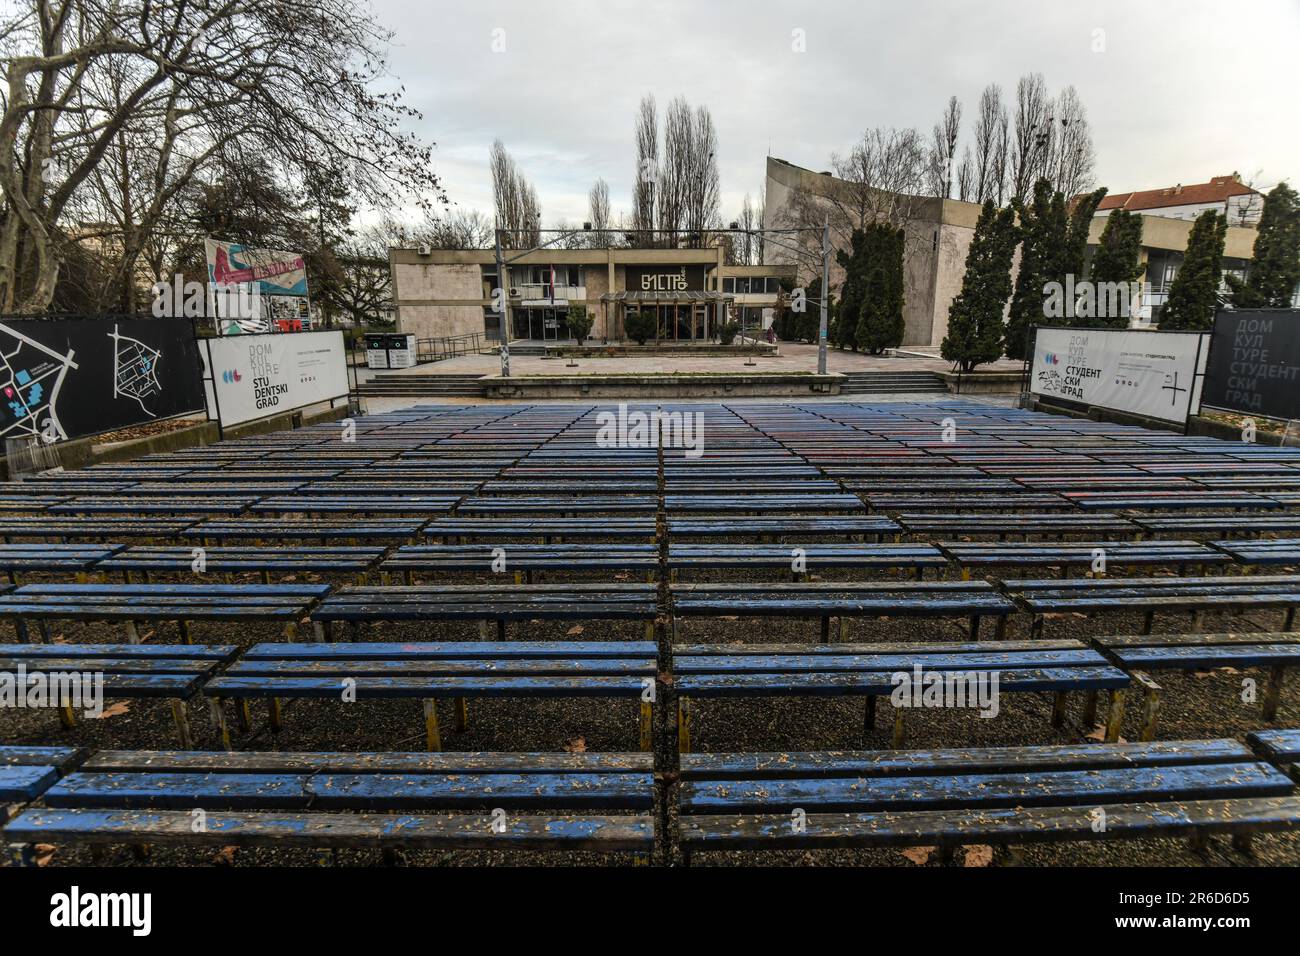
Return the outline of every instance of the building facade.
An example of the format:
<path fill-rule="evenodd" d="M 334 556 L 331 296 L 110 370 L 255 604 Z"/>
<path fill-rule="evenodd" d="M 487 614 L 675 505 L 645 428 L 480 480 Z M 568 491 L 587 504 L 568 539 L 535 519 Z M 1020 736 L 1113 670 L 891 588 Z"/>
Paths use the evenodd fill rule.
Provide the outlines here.
<path fill-rule="evenodd" d="M 627 316 L 633 313 L 654 315 L 659 341 L 700 341 L 712 339 L 723 322 L 736 322 L 752 333 L 769 325 L 783 279 L 794 281 L 793 265 L 728 265 L 723 247 L 700 249 L 547 249 L 525 254 L 506 266 L 512 340 L 563 341 L 570 338 L 568 315 L 571 307 L 583 306 L 593 318 L 591 338 L 601 341 L 625 341 Z M 502 318 L 494 308 L 493 293 L 498 286 L 494 251 L 393 248 L 389 254 L 398 329 L 425 338 L 483 335 L 497 341 Z M 506 258 L 520 255 L 507 249 Z"/>
<path fill-rule="evenodd" d="M 1239 175 L 1235 172 L 1230 175 L 1212 177 L 1210 182 L 1186 185 L 1180 184 L 1160 189 L 1108 194 L 1103 199 L 1098 209 L 1099 214 L 1107 214 L 1114 209 L 1122 209 L 1150 216 L 1193 220 L 1207 210 L 1213 209 L 1226 215 L 1230 225 L 1257 225 L 1263 206 L 1263 194 L 1242 183 Z"/>

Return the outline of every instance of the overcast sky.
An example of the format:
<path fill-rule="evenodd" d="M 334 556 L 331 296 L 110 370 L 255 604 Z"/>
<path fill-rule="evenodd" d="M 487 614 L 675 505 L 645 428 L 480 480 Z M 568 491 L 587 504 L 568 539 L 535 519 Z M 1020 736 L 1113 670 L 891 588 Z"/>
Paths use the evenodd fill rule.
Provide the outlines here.
<path fill-rule="evenodd" d="M 1097 182 L 1116 192 L 1203 181 L 1237 170 L 1247 179 L 1262 170 L 1262 183 L 1300 179 L 1300 134 L 1295 97 L 1300 70 L 1300 3 L 1295 0 L 980 0 L 976 3 L 933 0 L 810 0 L 697 0 L 690 2 L 551 0 L 373 0 L 378 19 L 396 34 L 391 68 L 424 118 L 417 131 L 437 144 L 437 170 L 453 203 L 491 213 L 488 145 L 499 137 L 538 191 L 545 222 L 585 219 L 587 190 L 598 176 L 608 180 L 614 212 L 627 211 L 634 170 L 633 117 L 640 96 L 653 92 L 662 110 L 676 94 L 710 109 L 718 131 L 723 217 L 733 218 L 745 193 L 758 194 L 768 153 L 819 170 L 873 126 L 916 126 L 927 137 L 950 94 L 963 102 L 962 142 L 967 141 L 981 90 L 988 82 L 1000 83 L 1009 101 L 1021 73 L 1041 71 L 1051 92 L 1073 83 L 1087 108 L 1098 155 Z M 794 52 L 795 31 L 802 31 L 807 51 Z"/>

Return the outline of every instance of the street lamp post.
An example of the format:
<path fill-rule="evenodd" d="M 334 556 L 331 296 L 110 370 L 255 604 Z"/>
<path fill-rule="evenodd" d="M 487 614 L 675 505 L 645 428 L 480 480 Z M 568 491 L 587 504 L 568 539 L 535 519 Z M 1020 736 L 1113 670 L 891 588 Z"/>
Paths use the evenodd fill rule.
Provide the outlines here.
<path fill-rule="evenodd" d="M 829 285 L 830 242 L 829 218 L 827 215 L 822 232 L 822 280 L 820 292 L 820 308 L 818 342 L 818 375 L 827 375 L 828 343 L 828 313 Z"/>

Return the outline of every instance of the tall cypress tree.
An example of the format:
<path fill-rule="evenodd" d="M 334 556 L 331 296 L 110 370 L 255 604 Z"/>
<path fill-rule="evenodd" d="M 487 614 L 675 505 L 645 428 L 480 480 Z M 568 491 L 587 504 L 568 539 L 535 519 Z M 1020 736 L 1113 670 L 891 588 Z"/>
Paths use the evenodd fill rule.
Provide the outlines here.
<path fill-rule="evenodd" d="M 901 345 L 905 329 L 903 310 L 903 232 L 884 223 L 870 223 L 864 231 L 864 264 L 856 339 L 858 347 L 874 354 Z"/>
<path fill-rule="evenodd" d="M 1103 283 L 1115 283 L 1126 284 L 1134 282 L 1142 276 L 1146 267 L 1140 262 L 1143 221 L 1141 215 L 1117 208 L 1110 213 L 1093 257 L 1088 278 L 1096 285 Z M 1128 317 L 1122 315 L 1098 316 L 1096 324 L 1123 329 L 1128 323 Z"/>
<path fill-rule="evenodd" d="M 1167 302 L 1160 315 L 1159 328 L 1172 330 L 1205 331 L 1211 328 L 1218 305 L 1218 291 L 1221 279 L 1221 263 L 1227 228 L 1227 217 L 1214 210 L 1208 210 L 1197 218 L 1191 231 L 1183 263 L 1170 287 Z"/>
<path fill-rule="evenodd" d="M 947 334 L 941 345 L 941 354 L 944 359 L 958 364 L 962 371 L 970 371 L 979 364 L 994 361 L 1001 356 L 1004 336 L 1003 312 L 1012 290 L 1010 271 L 1018 236 L 1015 220 L 1015 210 L 1010 206 L 999 210 L 989 198 L 982 208 L 967 257 L 961 292 L 954 300 L 950 308 Z"/>
<path fill-rule="evenodd" d="M 1058 248 L 1054 240 L 1061 234 L 1054 226 L 1052 185 L 1044 178 L 1034 184 L 1032 200 L 1029 204 L 1018 204 L 1016 208 L 1020 218 L 1021 256 L 1005 336 L 1005 355 L 1015 359 L 1024 359 L 1027 335 L 1030 325 L 1043 323 L 1043 288 L 1054 265 L 1053 250 Z"/>
<path fill-rule="evenodd" d="M 1265 197 L 1247 280 L 1244 284 L 1231 275 L 1227 279 L 1234 292 L 1234 304 L 1244 308 L 1289 307 L 1300 279 L 1300 197 L 1287 183 L 1281 182 Z"/>
<path fill-rule="evenodd" d="M 865 268 L 865 236 L 862 230 L 854 229 L 850 238 L 850 247 L 849 251 L 837 250 L 836 255 L 837 260 L 846 273 L 841 288 L 841 297 L 834 332 L 834 342 L 838 347 L 852 349 L 857 348 L 857 320 L 862 300 L 862 285 Z"/>
<path fill-rule="evenodd" d="M 1063 289 L 1068 288 L 1067 278 L 1072 276 L 1076 284 L 1083 279 L 1089 230 L 1097 208 L 1107 191 L 1104 187 L 1079 197 L 1063 222 L 1058 226 L 1061 230 L 1055 273 L 1051 278 L 1061 283 Z M 1080 318 L 1074 304 L 1070 304 L 1066 311 L 1064 323 L 1068 325 L 1093 325 L 1093 318 Z M 1063 207 L 1069 207 L 1062 192 L 1054 195 L 1054 207 L 1058 198 Z"/>

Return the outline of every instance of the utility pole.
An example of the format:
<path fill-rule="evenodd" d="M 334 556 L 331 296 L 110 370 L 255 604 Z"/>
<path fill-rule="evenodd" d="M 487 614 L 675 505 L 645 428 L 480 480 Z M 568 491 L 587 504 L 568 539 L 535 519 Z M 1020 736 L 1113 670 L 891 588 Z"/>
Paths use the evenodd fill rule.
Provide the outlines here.
<path fill-rule="evenodd" d="M 497 275 L 497 287 L 495 291 L 495 304 L 499 319 L 499 348 L 501 364 L 501 376 L 510 377 L 509 342 L 510 314 L 510 301 L 508 284 L 506 279 L 501 242 L 501 231 L 498 227 L 495 231 L 495 256 Z"/>
<path fill-rule="evenodd" d="M 827 375 L 828 326 L 829 271 L 830 255 L 829 217 L 827 214 L 822 231 L 822 278 L 820 294 L 820 312 L 818 342 L 818 375 Z"/>

